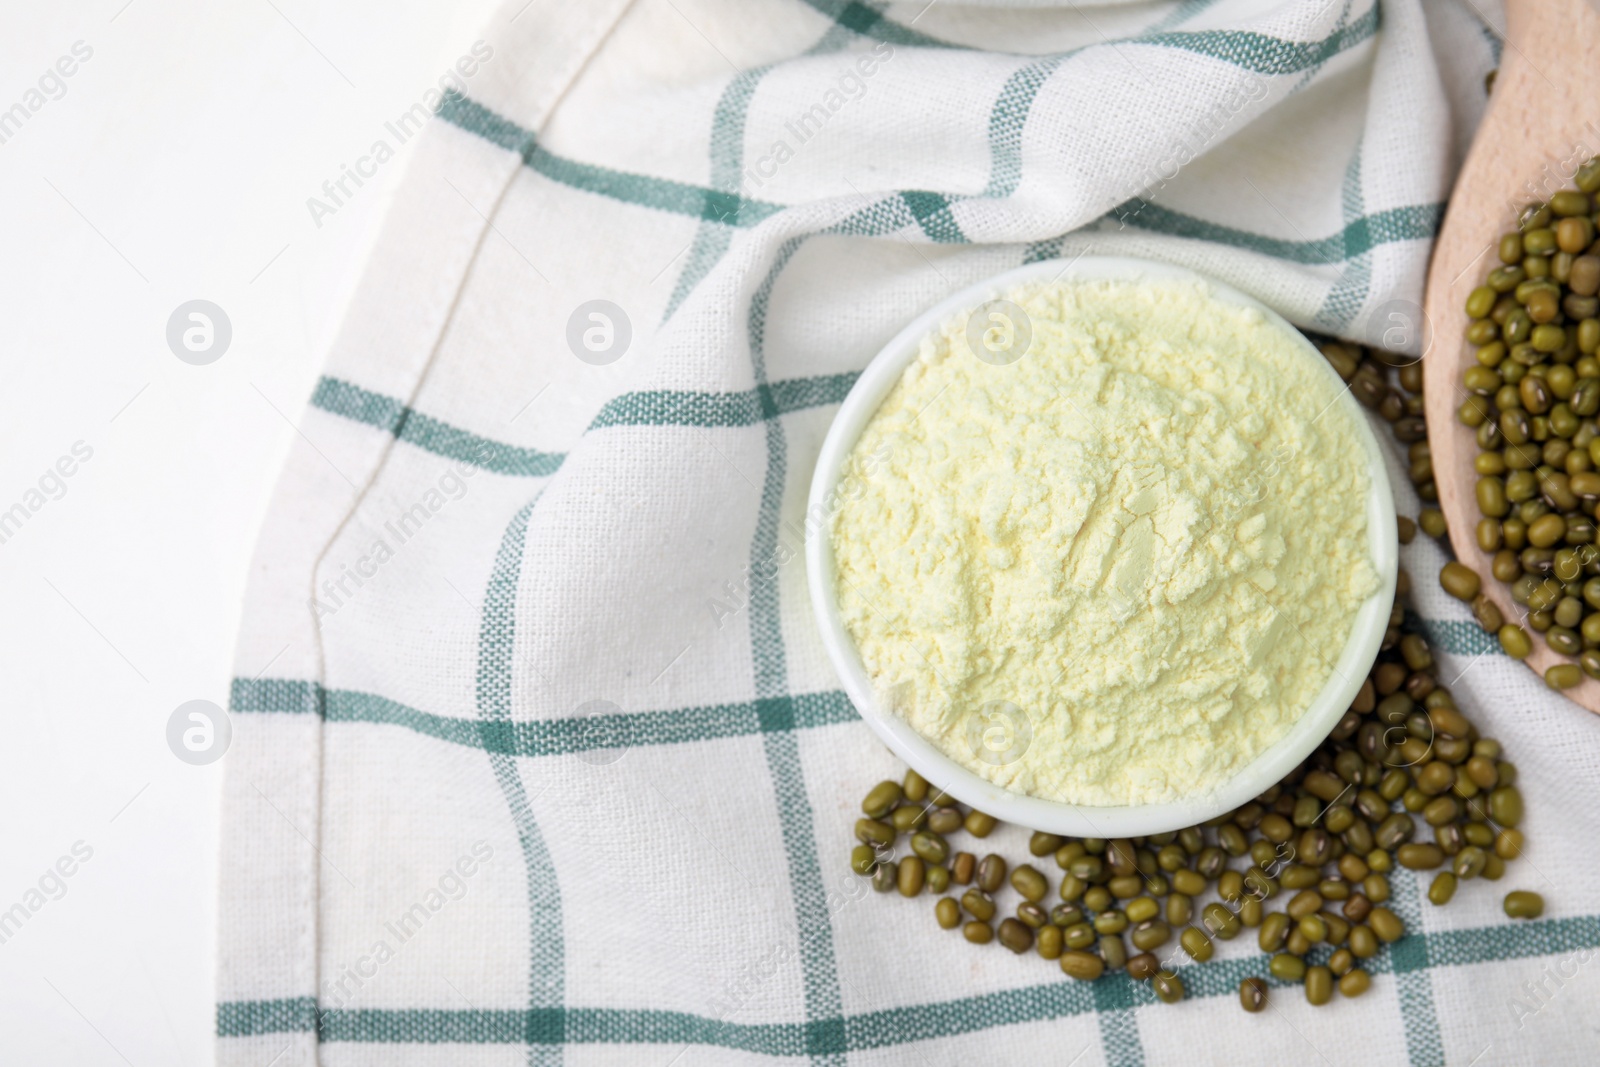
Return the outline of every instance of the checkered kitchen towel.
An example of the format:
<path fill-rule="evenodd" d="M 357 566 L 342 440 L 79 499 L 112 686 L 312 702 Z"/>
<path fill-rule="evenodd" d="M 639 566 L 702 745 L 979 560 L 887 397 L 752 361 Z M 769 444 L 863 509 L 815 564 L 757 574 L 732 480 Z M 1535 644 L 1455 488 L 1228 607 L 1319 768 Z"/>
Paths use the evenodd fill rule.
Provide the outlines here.
<path fill-rule="evenodd" d="M 1257 295 L 1306 328 L 1354 337 L 1418 300 L 1430 240 L 1498 51 L 1474 0 L 1194 0 L 1053 7 L 801 0 L 513 0 L 427 101 L 438 117 L 405 122 L 408 170 L 310 407 L 260 540 L 237 665 L 222 842 L 219 1056 L 223 1065 L 392 1064 L 1531 1063 L 1596 1063 L 1600 928 L 1593 802 L 1600 726 L 1493 651 L 1427 578 L 1442 561 L 1435 545 L 1409 549 L 1425 619 L 1468 706 L 1521 762 L 1532 849 L 1504 883 L 1465 885 L 1449 910 L 1428 910 L 1409 875 L 1397 878 L 1397 904 L 1415 932 L 1384 955 L 1370 995 L 1316 1011 L 1289 990 L 1262 1016 L 1242 1016 L 1230 993 L 1264 963 L 1245 938 L 1184 973 L 1190 998 L 1168 1007 L 1122 975 L 1076 984 L 1036 956 L 978 949 L 936 929 L 928 902 L 869 895 L 845 864 L 863 788 L 901 770 L 851 711 L 812 631 L 797 522 L 819 442 L 856 373 L 911 316 L 953 290 L 1024 262 L 1094 253 L 1142 255 L 1196 267 Z M 1549 917 L 1513 926 L 1497 910 L 1511 883 L 1546 893 Z M 1017 855 L 1020 829 L 997 843 Z"/>

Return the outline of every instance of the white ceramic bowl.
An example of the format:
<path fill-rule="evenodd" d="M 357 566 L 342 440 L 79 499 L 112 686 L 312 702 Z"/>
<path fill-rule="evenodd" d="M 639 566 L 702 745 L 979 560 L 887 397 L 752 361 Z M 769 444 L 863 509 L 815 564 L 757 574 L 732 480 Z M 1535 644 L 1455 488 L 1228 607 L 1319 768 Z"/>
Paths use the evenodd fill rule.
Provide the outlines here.
<path fill-rule="evenodd" d="M 1204 282 L 1221 302 L 1256 308 L 1302 347 L 1307 360 L 1343 394 L 1338 400 L 1352 416 L 1371 470 L 1367 509 L 1370 556 L 1381 582 L 1378 591 L 1360 608 L 1334 673 L 1287 734 L 1231 779 L 1211 791 L 1160 804 L 1124 806 L 1077 805 L 1030 796 L 999 787 L 952 760 L 890 710 L 879 705 L 855 644 L 843 626 L 835 596 L 836 573 L 830 529 L 818 529 L 806 542 L 808 581 L 814 613 L 828 654 L 854 706 L 883 743 L 926 779 L 966 803 L 1005 821 L 1032 829 L 1079 837 L 1114 838 L 1174 831 L 1222 815 L 1260 794 L 1300 763 L 1328 736 L 1350 704 L 1378 652 L 1393 601 L 1398 563 L 1396 519 L 1383 455 L 1361 408 L 1325 359 L 1297 330 L 1260 302 L 1228 286 L 1177 266 L 1123 257 L 1083 257 L 1068 266 L 1048 261 L 1022 267 L 961 291 L 918 315 L 871 361 L 846 398 L 823 443 L 809 494 L 808 515 L 827 515 L 826 500 L 863 428 L 916 356 L 921 340 L 955 315 L 1031 282 L 1109 279 Z"/>

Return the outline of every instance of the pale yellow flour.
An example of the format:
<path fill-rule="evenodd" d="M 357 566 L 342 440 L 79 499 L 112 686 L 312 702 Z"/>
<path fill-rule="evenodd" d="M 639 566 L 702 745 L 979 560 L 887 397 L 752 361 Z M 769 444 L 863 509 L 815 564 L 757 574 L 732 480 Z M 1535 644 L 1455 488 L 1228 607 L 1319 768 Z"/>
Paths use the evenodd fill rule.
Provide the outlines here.
<path fill-rule="evenodd" d="M 1198 283 L 1100 282 L 1028 287 L 1008 295 L 1031 319 L 1032 343 L 1020 361 L 999 367 L 973 356 L 962 315 L 929 339 L 855 445 L 851 463 L 875 462 L 878 470 L 833 513 L 831 530 L 844 620 L 881 698 L 950 756 L 1001 786 L 1040 797 L 1093 805 L 1142 804 L 1202 793 L 1227 779 L 1284 735 L 1329 678 L 1360 605 L 1380 584 L 1367 552 L 1367 455 L 1335 381 L 1260 313 L 1214 301 Z"/>

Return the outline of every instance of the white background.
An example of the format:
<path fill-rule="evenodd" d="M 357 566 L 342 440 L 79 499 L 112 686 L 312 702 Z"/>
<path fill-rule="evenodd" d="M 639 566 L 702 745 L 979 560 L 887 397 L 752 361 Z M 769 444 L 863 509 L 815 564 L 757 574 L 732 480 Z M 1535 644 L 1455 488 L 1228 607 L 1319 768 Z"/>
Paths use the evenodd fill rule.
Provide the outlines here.
<path fill-rule="evenodd" d="M 0 549 L 0 912 L 17 903 L 78 840 L 94 851 L 65 887 L 0 946 L 0 1064 L 204 1064 L 212 1062 L 216 849 L 220 766 L 188 767 L 166 748 L 166 721 L 178 704 L 201 697 L 225 705 L 244 580 L 262 514 L 367 242 L 408 159 L 405 147 L 334 216 L 315 227 L 305 201 L 370 146 L 473 41 L 493 5 L 487 0 L 339 0 L 120 1 L 49 4 L 10 0 L 0 8 L 0 112 L 13 105 L 79 40 L 94 54 L 0 149 L 0 309 L 0 512 L 14 504 L 79 440 L 94 454 Z M 217 302 L 232 320 L 233 343 L 220 361 L 199 368 L 179 361 L 165 345 L 166 320 L 178 304 L 197 297 Z"/>

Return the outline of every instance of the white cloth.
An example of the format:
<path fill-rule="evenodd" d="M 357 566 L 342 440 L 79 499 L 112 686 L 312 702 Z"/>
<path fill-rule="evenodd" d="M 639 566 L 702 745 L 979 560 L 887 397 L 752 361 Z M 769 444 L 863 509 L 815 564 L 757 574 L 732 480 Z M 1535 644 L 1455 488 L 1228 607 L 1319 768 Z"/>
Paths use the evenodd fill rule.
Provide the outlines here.
<path fill-rule="evenodd" d="M 1531 849 L 1500 884 L 1466 883 L 1449 910 L 1429 910 L 1410 875 L 1395 877 L 1397 907 L 1416 933 L 1382 953 L 1366 998 L 1313 1011 L 1292 988 L 1248 1018 L 1230 1002 L 1241 975 L 1265 973 L 1251 937 L 1222 945 L 1216 961 L 1184 970 L 1190 998 L 1170 1008 L 1121 975 L 1075 984 L 1039 957 L 974 947 L 934 925 L 931 901 L 872 896 L 846 866 L 855 808 L 867 786 L 900 770 L 847 706 L 813 632 L 801 561 L 771 562 L 792 536 L 821 436 L 854 375 L 905 321 L 945 294 L 1027 260 L 1107 252 L 1186 264 L 1255 294 L 1307 329 L 1353 337 L 1415 318 L 1431 235 L 1478 114 L 1497 45 L 1468 0 L 1197 0 L 1076 7 L 727 0 L 512 1 L 444 87 L 439 118 L 405 136 L 406 176 L 318 388 L 261 537 L 237 664 L 223 840 L 218 1026 L 221 1064 L 818 1063 L 1592 1063 L 1600 933 L 1593 858 L 1597 724 L 1485 644 L 1433 582 L 1441 552 L 1421 538 L 1405 555 L 1458 698 L 1521 764 Z M 1546 893 L 1547 919 L 1510 925 L 1498 903 L 1515 886 Z M 990 847 L 1018 856 L 1023 831 L 1005 827 Z"/>

